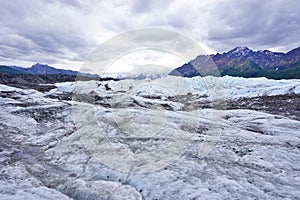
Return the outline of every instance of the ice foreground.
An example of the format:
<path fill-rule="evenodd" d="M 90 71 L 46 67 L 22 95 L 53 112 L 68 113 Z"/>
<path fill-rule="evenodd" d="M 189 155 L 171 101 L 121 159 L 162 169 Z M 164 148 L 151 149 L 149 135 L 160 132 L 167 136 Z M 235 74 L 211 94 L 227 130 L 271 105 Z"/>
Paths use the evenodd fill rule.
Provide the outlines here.
<path fill-rule="evenodd" d="M 0 85 L 0 155 L 0 199 L 223 199 L 300 199 L 300 123 L 299 118 L 300 80 L 286 80 L 276 81 L 263 78 L 251 79 L 227 77 L 219 78 L 208 77 L 204 78 L 192 78 L 168 77 L 163 79 L 136 81 L 132 80 L 97 82 L 57 83 L 55 89 L 44 93 L 31 89 L 21 89 Z"/>

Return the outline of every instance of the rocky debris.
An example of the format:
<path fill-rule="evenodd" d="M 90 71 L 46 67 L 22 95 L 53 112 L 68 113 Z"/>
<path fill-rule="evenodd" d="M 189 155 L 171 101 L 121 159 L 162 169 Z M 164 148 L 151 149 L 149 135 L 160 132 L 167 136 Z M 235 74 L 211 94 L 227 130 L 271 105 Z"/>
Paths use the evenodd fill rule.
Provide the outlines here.
<path fill-rule="evenodd" d="M 300 121 L 300 95 L 298 94 L 287 94 L 287 95 L 265 96 L 249 98 L 242 98 L 236 101 L 230 101 L 226 103 L 227 110 L 228 109 L 247 109 L 260 111 L 269 113 L 288 117 L 292 119 L 295 119 Z"/>

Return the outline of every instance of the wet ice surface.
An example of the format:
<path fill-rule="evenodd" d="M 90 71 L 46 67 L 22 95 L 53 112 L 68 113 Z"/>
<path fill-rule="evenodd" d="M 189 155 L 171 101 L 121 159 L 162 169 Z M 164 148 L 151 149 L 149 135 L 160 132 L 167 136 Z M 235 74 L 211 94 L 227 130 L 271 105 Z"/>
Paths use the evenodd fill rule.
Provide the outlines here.
<path fill-rule="evenodd" d="M 219 109 L 209 106 L 200 108 L 194 105 L 211 103 L 209 87 L 200 79 L 185 79 L 177 77 L 154 80 L 137 83 L 133 80 L 100 82 L 93 81 L 89 82 L 56 84 L 57 88 L 43 94 L 34 90 L 18 89 L 0 85 L 0 168 L 0 199 L 179 199 L 298 199 L 300 195 L 300 122 L 289 117 L 245 109 L 224 110 L 225 106 Z M 222 81 L 224 85 L 224 96 L 237 103 L 242 97 L 254 98 L 292 95 L 298 100 L 300 80 L 276 81 L 264 79 L 249 79 L 225 77 Z"/>

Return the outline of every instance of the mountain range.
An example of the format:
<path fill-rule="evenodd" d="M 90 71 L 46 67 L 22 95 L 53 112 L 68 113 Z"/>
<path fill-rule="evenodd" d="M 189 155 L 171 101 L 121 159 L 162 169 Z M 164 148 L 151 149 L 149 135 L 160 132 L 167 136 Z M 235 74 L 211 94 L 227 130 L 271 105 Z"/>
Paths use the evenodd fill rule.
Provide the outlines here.
<path fill-rule="evenodd" d="M 81 73 L 77 71 L 61 69 L 58 69 L 54 67 L 44 64 L 36 63 L 29 68 L 25 68 L 16 66 L 8 66 L 0 65 L 0 73 L 13 74 L 23 74 L 42 75 L 65 75 L 76 76 L 78 75 L 90 77 L 98 77 L 98 75 L 94 75 L 86 73 Z"/>
<path fill-rule="evenodd" d="M 300 79 L 300 47 L 294 49 L 286 53 L 274 52 L 267 50 L 262 50 L 256 51 L 252 50 L 247 47 L 237 47 L 227 52 L 208 55 L 200 55 L 193 60 L 173 70 L 169 75 L 181 76 L 185 77 L 204 76 L 212 75 L 213 76 L 226 76 L 224 75 L 243 77 L 247 78 L 252 77 L 265 77 L 273 79 Z M 75 80 L 75 77 L 82 77 L 83 80 L 90 79 L 100 79 L 99 75 L 83 73 L 76 71 L 55 68 L 45 64 L 38 63 L 28 68 L 0 65 L 0 73 L 1 77 L 5 76 L 6 82 L 9 80 L 9 77 L 16 77 L 21 75 L 27 79 L 32 79 L 38 77 L 43 79 L 46 83 L 56 81 Z M 145 75 L 141 74 L 138 78 L 139 79 Z"/>
<path fill-rule="evenodd" d="M 98 75 L 96 75 L 69 70 L 62 69 L 58 69 L 45 64 L 41 64 L 37 63 L 29 68 L 25 68 L 21 67 L 0 65 L 0 84 L 4 84 L 17 87 L 26 88 L 32 88 L 40 90 L 44 90 L 51 89 L 46 86 L 43 86 L 43 84 L 50 84 L 58 82 L 72 82 L 78 80 L 83 80 L 81 81 L 90 80 L 102 80 Z"/>
<path fill-rule="evenodd" d="M 237 47 L 229 51 L 221 54 L 219 53 L 211 55 L 200 55 L 195 59 L 172 71 L 170 75 L 189 77 L 199 76 L 216 75 L 224 76 L 226 75 L 244 77 L 248 78 L 251 77 L 265 77 L 275 79 L 287 79 L 300 78 L 300 47 L 292 50 L 286 53 L 277 52 L 273 52 L 268 50 L 262 50 L 256 51 L 252 50 L 247 47 Z"/>

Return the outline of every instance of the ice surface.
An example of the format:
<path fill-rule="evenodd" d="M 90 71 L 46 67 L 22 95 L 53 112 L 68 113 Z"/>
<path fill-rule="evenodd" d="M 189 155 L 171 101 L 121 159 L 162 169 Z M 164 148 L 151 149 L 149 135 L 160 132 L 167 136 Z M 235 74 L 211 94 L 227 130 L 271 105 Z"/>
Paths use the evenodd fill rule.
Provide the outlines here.
<path fill-rule="evenodd" d="M 300 121 L 279 115 L 269 114 L 258 111 L 242 109 L 228 110 L 207 108 L 186 110 L 182 109 L 187 104 L 191 105 L 211 98 L 211 94 L 216 94 L 219 88 L 218 83 L 222 82 L 225 97 L 234 100 L 244 97 L 269 96 L 299 94 L 300 80 L 283 80 L 277 81 L 264 78 L 249 79 L 228 77 L 219 78 L 209 77 L 182 78 L 178 77 L 167 77 L 152 81 L 148 80 L 97 81 L 55 84 L 57 88 L 45 93 L 0 85 L 0 199 L 298 199 L 300 195 Z"/>

